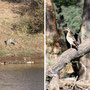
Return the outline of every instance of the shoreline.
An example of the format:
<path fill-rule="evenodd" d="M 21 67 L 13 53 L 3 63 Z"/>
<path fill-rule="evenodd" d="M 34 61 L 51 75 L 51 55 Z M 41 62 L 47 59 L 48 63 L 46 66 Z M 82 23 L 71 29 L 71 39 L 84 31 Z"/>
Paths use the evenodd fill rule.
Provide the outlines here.
<path fill-rule="evenodd" d="M 4 58 L 4 56 L 0 58 L 0 64 L 5 64 L 3 65 L 10 64 L 34 64 L 39 63 L 43 64 L 44 62 L 44 56 L 38 56 L 34 57 L 26 56 L 5 56 Z"/>

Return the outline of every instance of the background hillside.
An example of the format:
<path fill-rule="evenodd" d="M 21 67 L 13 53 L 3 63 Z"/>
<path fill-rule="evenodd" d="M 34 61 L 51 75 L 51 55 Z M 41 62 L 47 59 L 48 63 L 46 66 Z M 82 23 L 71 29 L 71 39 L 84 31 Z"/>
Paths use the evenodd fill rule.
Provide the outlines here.
<path fill-rule="evenodd" d="M 41 0 L 1 0 L 0 3 L 0 57 L 18 56 L 21 56 L 35 58 L 35 56 L 38 58 L 42 58 L 43 60 L 43 49 L 44 51 L 43 42 L 43 21 L 44 23 L 43 18 L 44 18 L 43 15 L 43 1 Z M 14 40 L 18 43 L 16 45 L 8 44 L 10 45 L 5 45 L 5 44 L 4 40 L 5 41 L 9 39 L 11 38 L 16 39 Z"/>

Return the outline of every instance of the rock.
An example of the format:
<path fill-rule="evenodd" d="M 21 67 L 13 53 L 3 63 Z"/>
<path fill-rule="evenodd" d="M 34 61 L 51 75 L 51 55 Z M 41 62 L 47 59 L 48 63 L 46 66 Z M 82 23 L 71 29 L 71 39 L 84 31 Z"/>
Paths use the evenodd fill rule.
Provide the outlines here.
<path fill-rule="evenodd" d="M 18 43 L 14 40 L 16 39 L 11 38 L 9 39 L 5 41 L 4 41 L 6 45 L 12 44 L 15 45 Z"/>
<path fill-rule="evenodd" d="M 28 61 L 27 64 L 34 64 L 34 61 Z"/>

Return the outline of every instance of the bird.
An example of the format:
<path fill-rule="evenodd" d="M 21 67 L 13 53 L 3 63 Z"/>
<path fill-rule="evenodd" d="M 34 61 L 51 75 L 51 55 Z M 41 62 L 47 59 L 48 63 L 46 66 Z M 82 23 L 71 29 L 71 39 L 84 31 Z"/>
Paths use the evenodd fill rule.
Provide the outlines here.
<path fill-rule="evenodd" d="M 65 28 L 64 32 L 65 31 L 68 31 L 66 37 L 66 39 L 70 45 L 71 50 L 72 49 L 72 45 L 73 46 L 77 47 L 75 48 L 78 49 L 78 45 L 79 45 L 75 39 L 70 29 L 69 28 Z"/>

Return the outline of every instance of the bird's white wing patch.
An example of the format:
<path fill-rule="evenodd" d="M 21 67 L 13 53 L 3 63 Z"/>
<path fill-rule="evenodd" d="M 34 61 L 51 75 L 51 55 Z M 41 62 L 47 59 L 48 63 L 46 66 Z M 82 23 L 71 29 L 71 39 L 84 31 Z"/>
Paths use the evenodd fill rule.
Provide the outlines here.
<path fill-rule="evenodd" d="M 71 37 L 67 37 L 67 41 L 71 44 L 73 44 L 73 40 L 74 41 Z"/>

